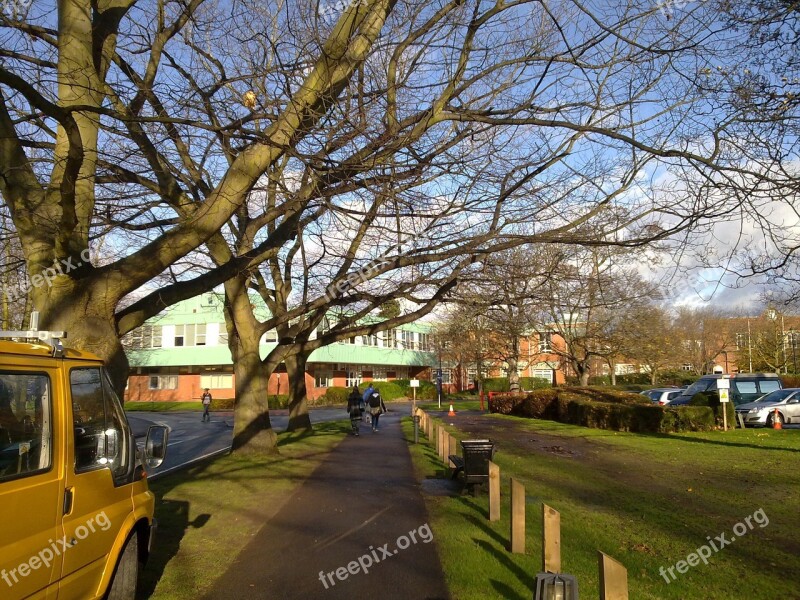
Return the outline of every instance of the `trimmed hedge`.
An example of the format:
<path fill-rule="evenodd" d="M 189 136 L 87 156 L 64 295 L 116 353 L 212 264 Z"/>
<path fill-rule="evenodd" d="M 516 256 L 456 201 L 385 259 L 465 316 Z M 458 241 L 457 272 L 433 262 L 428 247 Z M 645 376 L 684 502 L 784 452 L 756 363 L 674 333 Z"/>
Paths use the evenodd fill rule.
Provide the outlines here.
<path fill-rule="evenodd" d="M 269 409 L 283 409 L 288 408 L 289 402 L 289 398 L 288 394 L 273 394 L 268 396 L 268 405 Z"/>
<path fill-rule="evenodd" d="M 416 392 L 416 398 L 419 400 L 433 400 L 437 398 L 437 386 L 429 380 L 419 379 L 420 384 Z M 410 386 L 410 379 L 398 379 L 388 383 L 392 383 L 400 388 L 403 396 L 410 398 L 412 397 L 413 393 Z"/>
<path fill-rule="evenodd" d="M 524 394 L 505 394 L 494 397 L 490 403 L 490 412 L 529 418 L 538 418 L 595 428 L 623 431 L 661 433 L 680 431 L 701 431 L 713 429 L 715 425 L 714 411 L 710 407 L 696 406 L 676 408 L 656 405 L 638 394 L 592 388 L 556 388 Z"/>
<path fill-rule="evenodd" d="M 484 378 L 483 383 L 483 388 L 485 392 L 509 392 L 510 388 L 510 384 L 507 377 L 497 377 L 495 378 Z M 520 388 L 524 390 L 534 390 L 547 388 L 551 387 L 551 382 L 545 379 L 532 377 L 519 377 Z"/>

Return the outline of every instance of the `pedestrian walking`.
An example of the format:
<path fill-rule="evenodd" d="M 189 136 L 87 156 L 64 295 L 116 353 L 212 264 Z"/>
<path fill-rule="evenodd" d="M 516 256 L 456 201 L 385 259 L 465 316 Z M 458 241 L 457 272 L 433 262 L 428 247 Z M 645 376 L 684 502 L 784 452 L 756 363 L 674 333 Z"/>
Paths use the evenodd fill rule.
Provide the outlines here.
<path fill-rule="evenodd" d="M 201 401 L 204 408 L 202 419 L 203 422 L 210 421 L 210 416 L 209 411 L 212 400 L 212 396 L 207 387 L 201 397 Z"/>
<path fill-rule="evenodd" d="M 360 422 L 362 418 L 362 412 L 363 398 L 357 386 L 354 386 L 348 398 L 347 411 L 350 417 L 352 431 L 352 435 L 359 436 Z"/>
<path fill-rule="evenodd" d="M 372 431 L 377 433 L 380 414 L 387 412 L 387 410 L 383 400 L 378 390 L 374 389 L 368 400 L 369 411 L 372 417 Z"/>
<path fill-rule="evenodd" d="M 371 381 L 363 394 L 362 398 L 364 413 L 364 419 L 367 424 L 372 424 L 372 418 L 368 403 L 371 396 L 375 389 Z"/>

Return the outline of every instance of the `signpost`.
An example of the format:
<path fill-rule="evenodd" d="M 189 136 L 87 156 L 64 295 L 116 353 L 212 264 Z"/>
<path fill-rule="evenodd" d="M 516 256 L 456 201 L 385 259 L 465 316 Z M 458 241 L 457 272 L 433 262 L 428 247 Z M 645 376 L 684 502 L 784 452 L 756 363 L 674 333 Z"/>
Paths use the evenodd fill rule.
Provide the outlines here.
<path fill-rule="evenodd" d="M 724 376 L 717 380 L 717 387 L 723 415 L 723 425 L 724 431 L 727 431 L 727 405 L 730 401 L 729 393 L 730 387 L 730 381 L 729 376 Z"/>
<path fill-rule="evenodd" d="M 413 399 L 412 410 L 412 414 L 416 414 L 416 390 L 419 386 L 419 379 L 410 379 L 410 386 L 412 389 Z"/>
<path fill-rule="evenodd" d="M 441 366 L 436 372 L 437 389 L 438 397 L 438 408 L 441 409 L 442 384 L 442 371 Z"/>

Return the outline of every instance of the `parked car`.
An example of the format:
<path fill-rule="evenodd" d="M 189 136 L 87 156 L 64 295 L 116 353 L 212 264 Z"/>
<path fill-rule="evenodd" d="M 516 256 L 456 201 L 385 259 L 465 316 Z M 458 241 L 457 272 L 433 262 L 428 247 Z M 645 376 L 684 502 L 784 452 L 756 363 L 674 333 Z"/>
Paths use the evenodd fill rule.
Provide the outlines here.
<path fill-rule="evenodd" d="M 775 419 L 775 410 L 777 409 L 777 418 L 781 424 L 788 423 L 800 423 L 800 388 L 785 388 L 769 393 L 753 402 L 742 404 L 736 407 L 736 415 L 741 415 L 746 426 L 765 426 L 772 427 Z"/>
<path fill-rule="evenodd" d="M 32 331 L 0 333 L 0 366 L 0 519 L 0 564 L 4 581 L 2 599 L 9 600 L 28 598 L 62 598 L 134 600 L 138 570 L 150 551 L 156 524 L 154 516 L 155 495 L 148 489 L 146 469 L 159 466 L 165 455 L 169 435 L 165 426 L 150 426 L 143 451 L 138 450 L 135 437 L 100 357 L 61 346 L 62 332 Z M 32 337 L 33 343 L 7 340 Z"/>
<path fill-rule="evenodd" d="M 640 394 L 648 397 L 655 403 L 661 405 L 665 405 L 669 404 L 671 400 L 680 396 L 683 390 L 678 388 L 655 388 L 653 389 L 647 390 L 640 392 Z"/>
<path fill-rule="evenodd" d="M 772 373 L 737 373 L 730 376 L 730 394 L 731 402 L 736 406 L 754 401 L 766 394 L 782 389 L 782 385 L 779 375 Z M 684 390 L 681 395 L 670 402 L 670 406 L 679 406 L 688 404 L 696 393 L 717 394 L 717 380 L 724 377 L 720 374 L 714 374 L 704 376 Z"/>

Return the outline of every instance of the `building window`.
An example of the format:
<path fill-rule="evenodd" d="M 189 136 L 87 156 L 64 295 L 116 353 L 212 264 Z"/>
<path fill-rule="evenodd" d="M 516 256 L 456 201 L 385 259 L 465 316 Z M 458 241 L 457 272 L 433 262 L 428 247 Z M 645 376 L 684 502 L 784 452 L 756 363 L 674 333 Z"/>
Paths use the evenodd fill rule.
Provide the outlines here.
<path fill-rule="evenodd" d="M 206 324 L 184 324 L 175 326 L 175 339 L 174 344 L 176 347 L 191 346 L 201 346 L 206 345 Z"/>
<path fill-rule="evenodd" d="M 126 346 L 131 349 L 141 349 L 158 348 L 162 347 L 162 326 L 157 326 L 144 325 L 132 331 L 125 337 Z"/>
<path fill-rule="evenodd" d="M 450 369 L 442 369 L 442 384 L 450 384 L 452 381 L 452 370 Z"/>
<path fill-rule="evenodd" d="M 390 329 L 384 332 L 384 347 L 389 348 L 397 348 L 397 329 Z"/>
<path fill-rule="evenodd" d="M 362 379 L 361 370 L 355 370 L 351 368 L 347 372 L 345 387 L 350 388 L 361 385 Z"/>
<path fill-rule="evenodd" d="M 374 335 L 362 335 L 362 345 L 367 346 L 378 346 L 378 339 L 377 335 L 373 334 Z"/>
<path fill-rule="evenodd" d="M 216 389 L 233 389 L 233 374 L 203 374 L 201 377 L 201 388 Z"/>
<path fill-rule="evenodd" d="M 542 332 L 537 334 L 538 335 L 537 352 L 540 353 L 549 353 L 552 351 L 551 338 L 551 334 L 548 332 Z"/>
<path fill-rule="evenodd" d="M 681 368 L 683 371 L 687 371 L 689 372 L 693 371 L 693 367 L 691 364 L 685 363 L 684 363 Z"/>
<path fill-rule="evenodd" d="M 318 339 L 330 331 L 330 322 L 328 318 L 324 317 L 320 324 L 318 326 L 316 330 L 316 338 Z M 320 387 L 328 387 L 326 386 L 317 386 Z"/>
<path fill-rule="evenodd" d="M 331 379 L 332 379 L 330 371 L 315 371 L 315 388 L 326 388 L 331 387 L 332 383 Z"/>
<path fill-rule="evenodd" d="M 277 332 L 276 330 L 270 330 L 265 333 L 262 337 L 262 343 L 275 343 L 278 341 Z"/>
<path fill-rule="evenodd" d="M 737 349 L 743 349 L 748 348 L 748 333 L 736 333 L 736 345 Z"/>
<path fill-rule="evenodd" d="M 155 374 L 149 376 L 149 390 L 170 390 L 177 389 L 178 385 L 178 375 Z"/>
<path fill-rule="evenodd" d="M 386 367 L 376 366 L 373 369 L 373 377 L 372 377 L 374 381 L 387 381 L 387 371 Z"/>
<path fill-rule="evenodd" d="M 426 333 L 419 333 L 419 350 L 427 352 L 431 350 L 431 336 Z"/>
<path fill-rule="evenodd" d="M 414 332 L 405 330 L 401 330 L 403 348 L 408 350 L 415 349 L 414 336 Z"/>
<path fill-rule="evenodd" d="M 221 323 L 219 327 L 218 344 L 228 346 L 228 336 L 227 327 L 225 323 Z"/>

